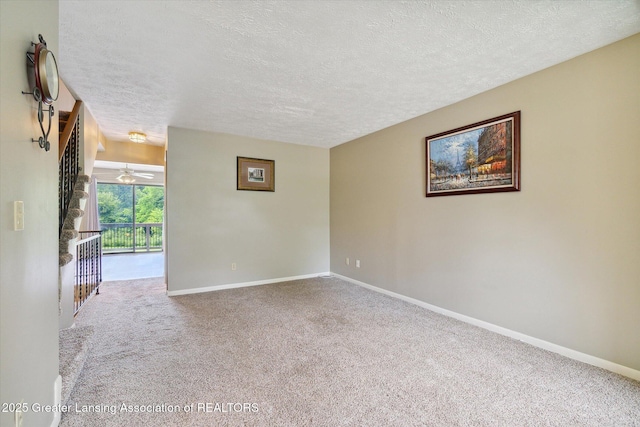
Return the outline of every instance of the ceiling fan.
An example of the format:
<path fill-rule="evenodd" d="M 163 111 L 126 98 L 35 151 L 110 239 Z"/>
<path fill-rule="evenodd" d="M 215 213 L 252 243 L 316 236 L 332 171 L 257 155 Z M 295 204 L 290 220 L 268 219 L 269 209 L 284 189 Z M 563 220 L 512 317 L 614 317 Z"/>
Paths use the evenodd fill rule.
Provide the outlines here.
<path fill-rule="evenodd" d="M 155 175 L 151 173 L 137 173 L 132 169 L 128 168 L 127 164 L 124 169 L 120 169 L 121 174 L 116 179 L 122 183 L 129 184 L 135 182 L 135 177 L 138 177 L 148 179 L 152 179 Z"/>

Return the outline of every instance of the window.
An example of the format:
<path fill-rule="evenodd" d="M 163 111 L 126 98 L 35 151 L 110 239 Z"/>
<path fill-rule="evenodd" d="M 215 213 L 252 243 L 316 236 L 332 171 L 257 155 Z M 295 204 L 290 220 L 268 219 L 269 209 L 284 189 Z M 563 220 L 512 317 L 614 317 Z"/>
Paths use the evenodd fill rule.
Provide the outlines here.
<path fill-rule="evenodd" d="M 112 184 L 98 183 L 98 206 L 102 235 L 103 252 L 107 253 L 122 252 L 133 252 L 162 251 L 163 244 L 164 188 L 160 186 Z"/>

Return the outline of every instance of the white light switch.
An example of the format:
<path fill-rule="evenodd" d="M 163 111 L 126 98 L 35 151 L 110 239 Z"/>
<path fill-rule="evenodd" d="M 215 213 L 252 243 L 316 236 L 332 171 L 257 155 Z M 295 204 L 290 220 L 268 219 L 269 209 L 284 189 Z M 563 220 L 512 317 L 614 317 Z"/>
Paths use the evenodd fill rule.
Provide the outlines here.
<path fill-rule="evenodd" d="M 14 201 L 14 230 L 19 231 L 24 230 L 24 201 Z"/>

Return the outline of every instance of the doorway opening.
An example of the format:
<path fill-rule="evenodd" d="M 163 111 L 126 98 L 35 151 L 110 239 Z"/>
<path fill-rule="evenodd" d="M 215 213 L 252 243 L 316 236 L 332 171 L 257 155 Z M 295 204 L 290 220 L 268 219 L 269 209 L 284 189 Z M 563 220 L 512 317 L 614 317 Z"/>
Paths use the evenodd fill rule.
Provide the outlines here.
<path fill-rule="evenodd" d="M 164 267 L 163 239 L 164 233 L 164 187 L 160 185 L 102 183 L 98 182 L 97 187 L 99 219 L 102 232 L 103 281 L 122 280 L 164 276 Z"/>
<path fill-rule="evenodd" d="M 97 183 L 99 216 L 102 233 L 102 242 L 103 254 L 113 253 L 146 252 L 162 251 L 163 247 L 164 187 L 152 185 Z"/>

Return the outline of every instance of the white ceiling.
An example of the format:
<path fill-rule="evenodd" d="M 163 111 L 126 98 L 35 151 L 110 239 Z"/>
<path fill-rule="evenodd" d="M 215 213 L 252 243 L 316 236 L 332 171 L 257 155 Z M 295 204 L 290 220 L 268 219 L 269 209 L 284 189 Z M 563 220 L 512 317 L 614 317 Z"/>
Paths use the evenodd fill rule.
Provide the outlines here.
<path fill-rule="evenodd" d="M 146 132 L 150 143 L 164 144 L 168 125 L 325 147 L 331 147 L 439 108 L 640 32 L 640 0 L 626 0 L 376 1 L 372 0 L 204 1 L 104 1 L 60 0 L 60 43 L 58 61 L 63 80 L 93 113 L 107 139 L 126 140 L 129 130 Z"/>

